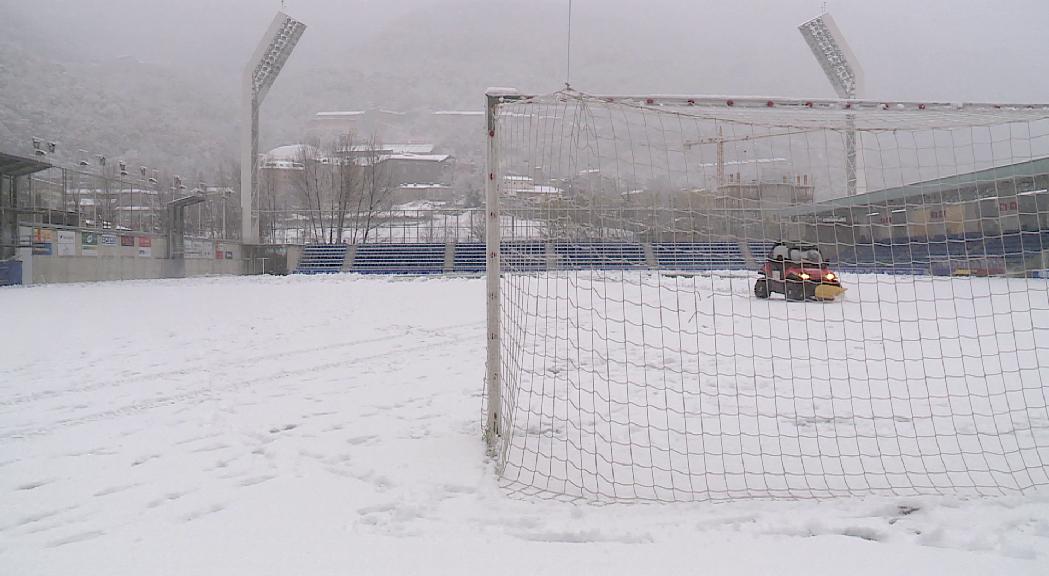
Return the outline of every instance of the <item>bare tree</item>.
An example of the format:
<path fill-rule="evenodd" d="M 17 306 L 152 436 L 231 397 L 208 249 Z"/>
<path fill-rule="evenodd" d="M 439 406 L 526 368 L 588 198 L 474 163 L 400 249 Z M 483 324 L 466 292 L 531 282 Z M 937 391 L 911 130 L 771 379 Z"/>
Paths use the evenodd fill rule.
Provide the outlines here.
<path fill-rule="evenodd" d="M 392 176 L 388 159 L 382 152 L 382 146 L 377 136 L 373 134 L 365 148 L 362 162 L 361 194 L 357 197 L 356 219 L 353 238 L 355 242 L 367 242 L 369 236 L 374 227 L 378 225 L 378 212 L 383 208 L 390 196 Z"/>
<path fill-rule="evenodd" d="M 106 228 L 117 226 L 117 210 L 120 198 L 114 193 L 117 188 L 114 184 L 116 170 L 113 164 L 102 166 L 98 180 L 99 184 L 93 192 L 96 217 L 96 226 Z"/>
<path fill-rule="evenodd" d="M 293 178 L 298 195 L 302 203 L 308 228 L 306 240 L 314 242 L 323 241 L 326 235 L 323 214 L 322 197 L 325 193 L 322 189 L 322 166 L 319 151 L 314 141 L 300 144 L 296 156 L 298 166 L 294 166 L 295 174 Z"/>
<path fill-rule="evenodd" d="M 331 202 L 331 221 L 329 243 L 344 242 L 348 211 L 354 204 L 354 199 L 361 193 L 361 182 L 360 167 L 357 162 L 353 162 L 353 138 L 351 133 L 346 133 L 332 143 L 329 156 L 332 160 L 330 166 L 332 171 L 331 182 L 332 187 Z"/>
<path fill-rule="evenodd" d="M 301 241 L 334 243 L 366 241 L 371 230 L 380 223 L 379 212 L 385 208 L 392 190 L 389 164 L 376 137 L 370 138 L 368 144 L 355 147 L 353 135 L 347 132 L 321 146 L 315 139 L 299 145 L 292 162 L 280 162 L 266 169 L 260 179 L 260 227 L 265 231 L 270 226 L 269 237 L 277 241 L 277 231 L 294 220 L 302 223 Z M 280 198 L 291 199 L 291 205 L 281 202 Z"/>

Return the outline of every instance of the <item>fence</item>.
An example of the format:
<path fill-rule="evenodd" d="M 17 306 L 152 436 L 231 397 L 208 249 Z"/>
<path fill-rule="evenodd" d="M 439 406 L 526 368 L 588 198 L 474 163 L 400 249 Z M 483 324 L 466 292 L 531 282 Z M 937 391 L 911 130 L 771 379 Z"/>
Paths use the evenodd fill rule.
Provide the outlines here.
<path fill-rule="evenodd" d="M 756 270 L 777 240 L 802 239 L 816 243 L 834 266 L 844 272 L 923 275 L 1027 276 L 1046 270 L 1049 253 L 1049 230 L 1015 230 L 1000 226 L 997 232 L 973 232 L 947 236 L 905 236 L 871 239 L 868 234 L 854 233 L 852 239 L 821 243 L 821 224 L 745 210 L 686 211 L 670 208 L 648 209 L 553 209 L 549 207 L 512 207 L 501 214 L 501 235 L 505 270 L 642 269 L 677 271 Z M 290 268 L 302 272 L 422 273 L 481 272 L 485 269 L 484 214 L 479 210 L 408 210 L 377 213 L 367 233 L 345 234 L 342 242 L 308 242 L 305 258 Z M 324 245 L 344 245 L 350 248 L 335 252 L 321 250 Z M 292 242 L 304 237 L 301 232 L 287 237 Z"/>
<path fill-rule="evenodd" d="M 266 242 L 277 244 L 338 244 L 444 243 L 455 242 L 482 241 L 484 236 L 484 214 L 482 209 L 431 209 L 427 210 L 383 210 L 365 215 L 347 216 L 342 227 L 330 225 L 337 220 L 330 211 L 275 211 L 263 212 L 263 220 L 270 223 L 268 229 L 264 228 L 261 234 Z"/>
<path fill-rule="evenodd" d="M 164 233 L 168 227 L 166 207 L 173 200 L 191 193 L 204 193 L 206 202 L 188 208 L 185 215 L 185 232 L 191 236 L 213 239 L 235 239 L 239 237 L 239 212 L 231 187 L 209 186 L 202 183 L 189 187 L 174 179 L 170 186 L 161 184 L 156 175 L 122 175 L 117 167 L 104 165 L 94 169 L 87 167 L 75 168 L 56 166 L 27 177 L 28 191 L 17 198 L 20 221 L 25 225 L 67 226 L 79 229 L 120 233 Z"/>
<path fill-rule="evenodd" d="M 781 224 L 750 210 L 712 210 L 701 216 L 694 210 L 668 208 L 650 209 L 628 208 L 555 208 L 539 206 L 516 206 L 502 211 L 501 234 L 504 240 L 533 240 L 574 238 L 582 241 L 599 240 L 646 241 L 699 241 L 729 235 L 742 229 L 750 230 L 757 237 L 778 237 Z M 263 211 L 269 225 L 262 237 L 271 244 L 310 244 L 439 243 L 484 242 L 485 214 L 483 208 L 441 209 L 381 210 L 368 214 L 346 216 L 342 227 L 331 225 L 338 220 L 332 211 Z"/>

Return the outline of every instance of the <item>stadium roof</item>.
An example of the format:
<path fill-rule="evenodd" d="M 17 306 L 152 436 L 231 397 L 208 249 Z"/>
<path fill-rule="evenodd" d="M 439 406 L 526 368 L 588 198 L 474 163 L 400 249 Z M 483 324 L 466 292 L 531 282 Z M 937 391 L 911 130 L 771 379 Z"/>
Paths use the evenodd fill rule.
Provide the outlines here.
<path fill-rule="evenodd" d="M 982 170 L 880 190 L 855 196 L 838 198 L 810 205 L 793 207 L 782 211 L 785 215 L 792 216 L 821 213 L 863 206 L 891 204 L 910 198 L 966 189 L 989 183 L 1049 175 L 1049 156 L 1025 162 L 990 168 Z"/>
<path fill-rule="evenodd" d="M 320 150 L 313 146 L 302 144 L 295 144 L 276 147 L 265 154 L 266 161 L 298 161 L 304 158 L 314 159 L 322 156 Z"/>
<path fill-rule="evenodd" d="M 0 175 L 14 177 L 25 176 L 37 172 L 51 168 L 51 164 L 34 159 L 0 153 Z"/>

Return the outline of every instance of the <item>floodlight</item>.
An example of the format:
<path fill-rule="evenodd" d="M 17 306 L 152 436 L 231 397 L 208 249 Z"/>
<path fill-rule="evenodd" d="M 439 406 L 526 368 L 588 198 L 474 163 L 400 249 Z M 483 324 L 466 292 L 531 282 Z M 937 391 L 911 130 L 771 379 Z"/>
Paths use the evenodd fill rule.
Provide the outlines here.
<path fill-rule="evenodd" d="M 864 76 L 857 60 L 849 47 L 831 15 L 826 13 L 799 26 L 799 30 L 840 98 L 849 99 L 861 97 L 864 91 Z"/>

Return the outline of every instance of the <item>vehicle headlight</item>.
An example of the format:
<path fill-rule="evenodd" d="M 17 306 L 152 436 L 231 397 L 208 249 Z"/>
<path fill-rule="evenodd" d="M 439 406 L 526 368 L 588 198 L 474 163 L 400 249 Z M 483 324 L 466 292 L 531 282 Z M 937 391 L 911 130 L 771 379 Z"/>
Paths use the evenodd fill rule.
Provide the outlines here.
<path fill-rule="evenodd" d="M 807 273 L 802 273 L 801 275 L 800 273 L 800 278 L 803 280 L 808 280 L 812 277 Z"/>
<path fill-rule="evenodd" d="M 826 280 L 831 281 L 835 280 L 838 277 L 833 273 L 827 273 L 824 277 Z"/>

